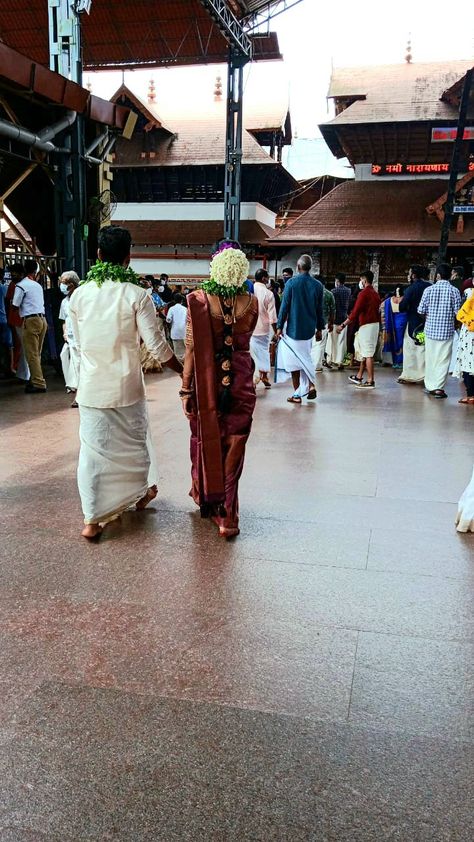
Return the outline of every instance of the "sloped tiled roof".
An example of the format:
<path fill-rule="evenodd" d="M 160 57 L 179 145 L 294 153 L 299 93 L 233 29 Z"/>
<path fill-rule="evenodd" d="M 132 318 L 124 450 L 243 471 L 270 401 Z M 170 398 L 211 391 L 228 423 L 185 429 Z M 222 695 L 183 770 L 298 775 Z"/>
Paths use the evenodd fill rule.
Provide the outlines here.
<path fill-rule="evenodd" d="M 118 220 L 114 219 L 114 224 L 126 227 L 131 233 L 134 246 L 153 245 L 203 245 L 216 243 L 222 236 L 223 220 L 207 220 L 173 221 L 169 220 L 159 221 L 138 221 Z M 263 243 L 274 233 L 274 229 L 255 220 L 245 220 L 241 221 L 240 240 L 243 244 L 258 244 Z"/>
<path fill-rule="evenodd" d="M 153 115 L 158 122 L 174 133 L 171 137 L 163 137 L 157 145 L 155 157 L 143 159 L 137 156 L 137 148 L 133 141 L 119 144 L 117 148 L 117 155 L 114 166 L 143 166 L 222 165 L 225 158 L 226 110 L 223 102 L 211 104 L 207 110 L 193 113 L 192 105 L 182 104 L 171 113 L 159 113 L 157 104 L 145 103 L 133 93 L 135 105 L 144 113 Z M 275 162 L 248 131 L 243 130 L 243 164 L 267 164 L 275 165 Z M 112 98 L 113 103 L 123 98 L 130 99 L 127 88 L 122 86 Z"/>
<path fill-rule="evenodd" d="M 436 216 L 427 214 L 426 207 L 438 199 L 446 191 L 447 181 L 440 179 L 421 181 L 351 181 L 343 182 L 301 215 L 294 223 L 271 239 L 271 243 L 360 244 L 369 243 L 418 244 L 435 245 L 439 243 L 440 233 L 440 223 Z M 474 219 L 465 218 L 464 232 L 459 234 L 453 231 L 450 235 L 450 242 L 469 245 L 474 237 Z"/>
<path fill-rule="evenodd" d="M 433 63 L 410 63 L 365 67 L 337 68 L 333 70 L 327 98 L 338 99 L 348 99 L 360 97 L 332 120 L 324 124 L 334 126 L 350 124 L 428 120 L 453 120 L 457 114 L 456 109 L 450 104 L 441 100 L 443 93 L 461 79 L 473 65 L 473 60 L 456 60 L 456 61 Z"/>

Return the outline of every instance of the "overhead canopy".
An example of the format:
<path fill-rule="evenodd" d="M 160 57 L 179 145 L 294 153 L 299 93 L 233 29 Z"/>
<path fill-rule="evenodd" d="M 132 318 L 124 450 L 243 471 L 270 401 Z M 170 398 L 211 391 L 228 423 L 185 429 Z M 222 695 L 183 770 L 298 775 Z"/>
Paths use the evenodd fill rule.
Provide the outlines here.
<path fill-rule="evenodd" d="M 200 64 L 225 62 L 228 57 L 228 42 L 200 0 L 129 0 L 123 3 L 112 3 L 108 0 L 92 0 L 90 15 L 82 14 L 83 60 L 85 69 L 125 69 L 140 66 Z M 15 0 L 14 4 L 0 3 L 0 40 L 42 64 L 49 66 L 48 24 L 47 0 Z M 276 33 L 252 35 L 254 59 L 281 59 Z M 227 0 L 228 8 L 239 18 L 269 5 L 258 0 Z"/>
<path fill-rule="evenodd" d="M 0 120 L 19 126 L 34 135 L 55 123 L 67 112 L 72 111 L 85 116 L 84 130 L 87 143 L 97 135 L 97 124 L 105 124 L 116 130 L 123 130 L 130 113 L 129 108 L 92 96 L 89 91 L 36 63 L 0 42 Z M 52 254 L 55 250 L 53 169 L 44 152 L 33 149 L 24 144 L 0 135 L 0 197 L 33 238 L 43 254 Z"/>

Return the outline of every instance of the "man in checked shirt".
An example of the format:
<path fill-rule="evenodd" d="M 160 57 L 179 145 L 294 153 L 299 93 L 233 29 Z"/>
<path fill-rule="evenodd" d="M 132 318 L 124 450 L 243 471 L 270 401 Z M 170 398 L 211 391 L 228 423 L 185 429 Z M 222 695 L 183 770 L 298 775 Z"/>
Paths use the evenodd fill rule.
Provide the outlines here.
<path fill-rule="evenodd" d="M 425 386 L 427 393 L 440 400 L 447 397 L 444 387 L 447 379 L 452 350 L 456 319 L 456 315 L 461 306 L 461 297 L 459 292 L 449 281 L 451 274 L 451 266 L 443 263 L 438 265 L 436 272 L 436 282 L 424 291 L 417 313 L 425 317 Z"/>

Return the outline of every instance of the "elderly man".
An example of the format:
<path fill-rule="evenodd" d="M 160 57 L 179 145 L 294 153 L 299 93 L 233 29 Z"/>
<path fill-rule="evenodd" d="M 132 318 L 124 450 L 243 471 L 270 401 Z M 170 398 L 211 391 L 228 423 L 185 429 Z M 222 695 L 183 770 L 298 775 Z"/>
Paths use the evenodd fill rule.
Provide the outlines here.
<path fill-rule="evenodd" d="M 91 540 L 99 535 L 103 526 L 133 504 L 142 509 L 157 495 L 156 476 L 151 475 L 154 470 L 144 386 L 140 362 L 140 339 L 156 358 L 179 374 L 183 369 L 165 340 L 150 295 L 136 283 L 134 274 L 127 271 L 130 258 L 131 235 L 127 230 L 117 226 L 102 228 L 99 234 L 98 253 L 99 263 L 89 272 L 85 282 L 71 296 L 69 312 L 73 331 L 80 353 L 80 377 L 77 399 L 79 406 L 81 444 L 78 469 L 78 483 L 85 523 L 82 535 Z"/>
<path fill-rule="evenodd" d="M 276 381 L 286 379 L 287 375 L 292 377 L 294 393 L 287 399 L 289 403 L 301 404 L 303 396 L 312 401 L 317 397 L 314 367 L 311 355 L 311 348 L 314 337 L 318 343 L 322 338 L 322 332 L 325 326 L 323 312 L 323 288 L 322 283 L 311 276 L 312 261 L 310 256 L 305 254 L 300 257 L 297 265 L 298 273 L 286 283 L 277 325 L 277 334 L 279 341 L 276 366 Z"/>

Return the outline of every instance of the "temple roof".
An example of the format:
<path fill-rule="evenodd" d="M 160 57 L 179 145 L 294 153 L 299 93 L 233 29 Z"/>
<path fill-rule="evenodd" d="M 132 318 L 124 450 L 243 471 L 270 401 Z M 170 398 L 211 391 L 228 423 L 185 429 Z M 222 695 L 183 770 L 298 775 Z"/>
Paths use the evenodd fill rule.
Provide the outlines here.
<path fill-rule="evenodd" d="M 427 207 L 436 201 L 446 191 L 447 181 L 440 179 L 414 181 L 347 181 L 337 186 L 305 212 L 292 224 L 272 238 L 270 242 L 276 245 L 300 244 L 337 245 L 389 244 L 398 245 L 438 245 L 441 231 L 440 220 L 433 214 L 428 214 Z M 450 243 L 471 245 L 474 238 L 474 219 L 466 215 L 463 233 L 450 232 Z"/>
<path fill-rule="evenodd" d="M 155 125 L 149 124 L 149 128 L 161 128 L 165 131 L 157 136 L 151 156 L 141 157 L 142 149 L 138 131 L 131 142 L 117 144 L 114 167 L 135 166 L 145 167 L 195 165 L 216 165 L 223 164 L 225 157 L 226 112 L 225 101 L 210 102 L 206 110 L 199 106 L 194 110 L 191 103 L 178 103 L 174 109 L 167 108 L 165 113 L 157 103 L 145 103 L 125 86 L 121 86 L 111 99 L 112 102 L 127 103 L 129 107 L 134 105 L 149 121 L 151 116 L 155 121 Z M 250 132 L 244 129 L 243 134 L 243 164 L 252 164 L 275 165 L 275 161 L 262 148 Z M 265 113 L 267 122 L 282 119 L 283 108 L 278 111 L 269 108 L 263 111 L 260 120 L 253 120 L 253 124 L 263 121 Z"/>
<path fill-rule="evenodd" d="M 459 81 L 473 65 L 472 59 L 446 62 L 410 63 L 365 67 L 337 68 L 333 70 L 327 98 L 349 101 L 348 106 L 332 120 L 324 124 L 333 126 L 382 122 L 452 120 L 457 116 L 457 109 L 449 102 L 442 99 L 444 93 Z"/>

